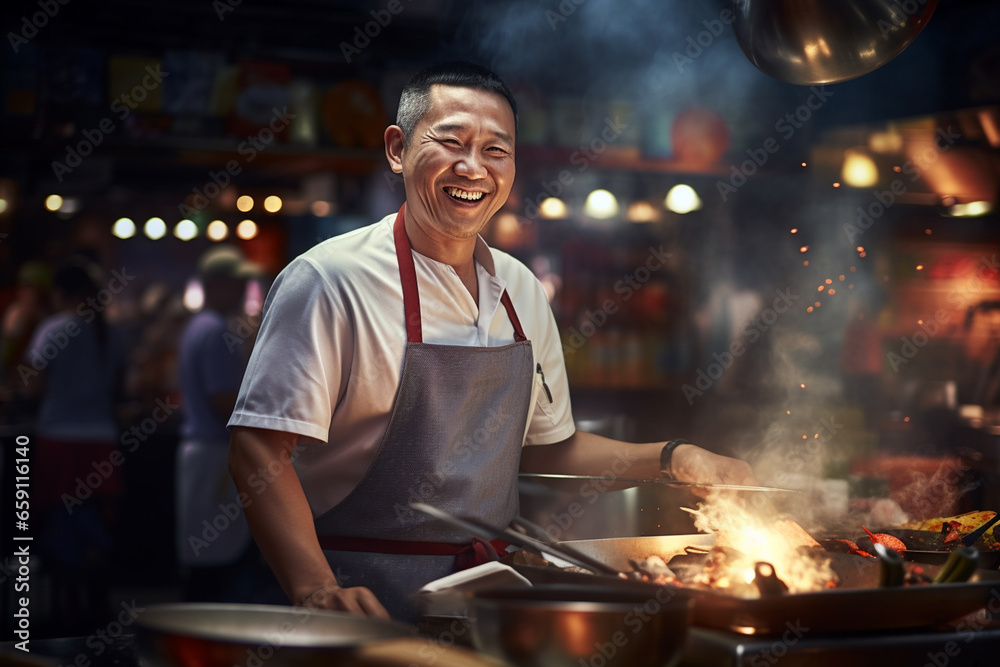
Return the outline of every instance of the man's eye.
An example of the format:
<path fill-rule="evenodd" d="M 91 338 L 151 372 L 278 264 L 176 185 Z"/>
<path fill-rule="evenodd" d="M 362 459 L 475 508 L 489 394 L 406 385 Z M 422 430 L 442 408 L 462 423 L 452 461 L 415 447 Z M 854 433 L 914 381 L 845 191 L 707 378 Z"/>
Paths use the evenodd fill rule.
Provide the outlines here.
<path fill-rule="evenodd" d="M 495 147 L 491 147 L 487 150 L 500 154 L 506 154 L 509 152 L 504 149 L 500 147 L 497 147 L 493 146 Z"/>
<path fill-rule="evenodd" d="M 444 143 L 448 143 L 456 145 L 460 145 L 460 143 L 458 140 L 451 138 L 447 139 L 440 140 Z"/>

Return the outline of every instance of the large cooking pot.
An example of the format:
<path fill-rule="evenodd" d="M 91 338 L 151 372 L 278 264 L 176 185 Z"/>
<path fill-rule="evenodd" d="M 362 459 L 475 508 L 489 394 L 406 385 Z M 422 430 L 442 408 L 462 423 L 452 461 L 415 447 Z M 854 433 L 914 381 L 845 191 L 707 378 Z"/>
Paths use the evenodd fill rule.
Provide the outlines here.
<path fill-rule="evenodd" d="M 506 663 L 464 648 L 415 636 L 416 628 L 404 624 L 331 611 L 270 605 L 208 604 L 172 604 L 149 607 L 137 618 L 136 646 L 143 667 L 231 667 L 235 665 L 277 667 L 315 667 L 319 665 L 336 665 L 344 667 L 510 667 Z"/>
<path fill-rule="evenodd" d="M 677 664 L 687 636 L 689 616 L 688 599 L 673 589 L 647 585 L 629 585 L 625 581 L 614 585 L 538 585 L 531 587 L 510 587 L 479 591 L 473 594 L 469 606 L 474 641 L 477 648 L 523 667 L 574 667 L 599 664 L 608 667 L 667 667 Z"/>
<path fill-rule="evenodd" d="M 270 667 L 290 667 L 331 663 L 357 666 L 357 648 L 369 642 L 414 636 L 415 628 L 404 624 L 337 612 L 285 606 L 226 604 L 191 604 L 150 605 L 137 619 L 137 649 L 145 667 L 229 667 L 259 662 Z"/>

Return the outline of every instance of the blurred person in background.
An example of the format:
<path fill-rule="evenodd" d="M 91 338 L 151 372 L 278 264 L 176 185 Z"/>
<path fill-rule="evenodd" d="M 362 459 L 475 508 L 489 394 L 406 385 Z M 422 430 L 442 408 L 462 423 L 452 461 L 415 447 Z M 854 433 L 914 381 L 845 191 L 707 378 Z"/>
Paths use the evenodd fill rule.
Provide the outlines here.
<path fill-rule="evenodd" d="M 12 399 L 17 387 L 23 387 L 23 382 L 17 370 L 37 326 L 51 311 L 51 288 L 53 277 L 52 267 L 45 262 L 34 260 L 23 262 L 18 271 L 16 285 L 9 300 L 4 302 L 0 319 L 0 383 L 4 388 L 4 394 Z"/>
<path fill-rule="evenodd" d="M 228 472 L 228 421 L 233 410 L 247 361 L 247 352 L 238 333 L 230 325 L 230 319 L 241 315 L 247 281 L 261 272 L 233 245 L 220 245 L 209 250 L 199 259 L 198 272 L 204 295 L 204 307 L 190 319 L 181 337 L 178 364 L 182 398 L 182 437 L 176 462 L 177 544 L 180 565 L 187 570 L 185 598 L 192 601 L 249 601 L 251 596 L 253 565 L 257 554 L 232 480 Z"/>
<path fill-rule="evenodd" d="M 175 546 L 175 464 L 181 429 L 181 393 L 177 367 L 181 336 L 191 314 L 183 306 L 180 294 L 166 283 L 157 281 L 145 286 L 140 294 L 131 325 L 132 346 L 125 376 L 127 403 L 121 410 L 122 420 L 130 432 L 122 444 L 127 448 L 128 464 L 124 470 L 125 492 L 130 501 L 122 507 L 121 522 L 129 527 L 129 539 L 119 544 L 117 553 L 128 570 L 122 574 L 133 580 L 161 584 L 169 577 L 175 584 L 178 576 L 177 550 Z M 142 432 L 132 433 L 132 425 L 140 425 Z"/>
<path fill-rule="evenodd" d="M 100 268 L 80 258 L 57 271 L 53 281 L 56 312 L 40 323 L 17 370 L 25 380 L 28 393 L 40 397 L 33 453 L 32 500 L 42 519 L 39 543 L 44 564 L 53 577 L 56 611 L 72 624 L 82 609 L 100 609 L 106 587 L 118 499 L 122 493 L 121 471 L 122 455 L 118 450 L 120 431 L 114 410 L 120 394 L 125 345 L 120 331 L 105 320 L 104 309 L 97 297 L 104 281 Z"/>

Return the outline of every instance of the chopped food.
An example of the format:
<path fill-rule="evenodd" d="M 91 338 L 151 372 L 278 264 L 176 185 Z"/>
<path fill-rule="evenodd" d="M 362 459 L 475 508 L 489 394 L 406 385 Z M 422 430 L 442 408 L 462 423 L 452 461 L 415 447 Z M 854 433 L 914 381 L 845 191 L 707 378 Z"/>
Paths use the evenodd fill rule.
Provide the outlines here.
<path fill-rule="evenodd" d="M 881 544 L 886 547 L 892 549 L 901 554 L 906 551 L 906 546 L 898 537 L 884 533 L 873 533 L 863 525 L 862 527 L 869 537 L 873 544 Z"/>
<path fill-rule="evenodd" d="M 875 558 L 875 556 L 861 549 L 854 541 L 846 539 L 838 539 L 828 540 L 825 545 L 828 550 L 871 558 Z"/>
<path fill-rule="evenodd" d="M 902 528 L 908 529 L 939 532 L 947 532 L 945 542 L 949 544 L 957 543 L 962 535 L 969 534 L 994 517 L 997 512 L 988 510 L 978 510 L 954 516 L 932 518 L 920 521 L 916 521 L 902 524 Z M 978 547 L 985 550 L 996 550 L 1000 549 L 995 533 L 996 525 L 985 532 L 977 543 Z"/>

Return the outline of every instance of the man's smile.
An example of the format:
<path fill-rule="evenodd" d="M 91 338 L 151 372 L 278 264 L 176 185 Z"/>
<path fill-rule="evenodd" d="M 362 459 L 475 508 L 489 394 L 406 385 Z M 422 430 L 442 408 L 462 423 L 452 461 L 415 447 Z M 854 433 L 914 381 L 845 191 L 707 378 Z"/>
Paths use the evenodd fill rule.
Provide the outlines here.
<path fill-rule="evenodd" d="M 487 193 L 483 191 L 473 190 L 468 190 L 457 187 L 450 186 L 444 188 L 444 192 L 449 195 L 452 199 L 468 202 L 479 202 Z"/>

